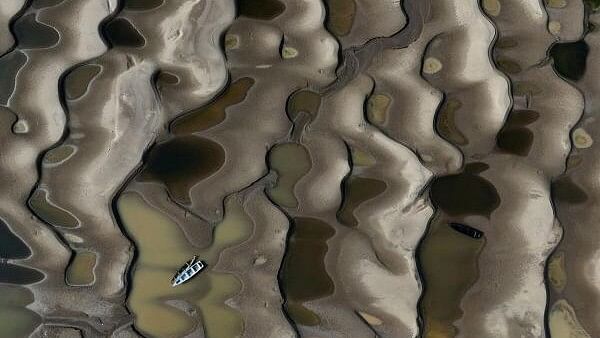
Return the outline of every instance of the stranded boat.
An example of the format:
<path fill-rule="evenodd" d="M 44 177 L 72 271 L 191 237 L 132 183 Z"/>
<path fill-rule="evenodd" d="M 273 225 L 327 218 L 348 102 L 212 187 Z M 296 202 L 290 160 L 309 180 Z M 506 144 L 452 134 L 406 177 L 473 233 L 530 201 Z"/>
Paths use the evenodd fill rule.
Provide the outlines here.
<path fill-rule="evenodd" d="M 477 239 L 481 238 L 483 236 L 483 232 L 470 226 L 464 224 L 456 223 L 450 223 L 449 225 L 455 230 L 459 232 L 472 238 Z"/>
<path fill-rule="evenodd" d="M 172 286 L 175 287 L 188 281 L 198 273 L 203 270 L 207 266 L 200 260 L 198 260 L 198 256 L 194 256 L 190 261 L 186 262 L 186 264 L 181 268 L 179 270 L 172 279 Z"/>

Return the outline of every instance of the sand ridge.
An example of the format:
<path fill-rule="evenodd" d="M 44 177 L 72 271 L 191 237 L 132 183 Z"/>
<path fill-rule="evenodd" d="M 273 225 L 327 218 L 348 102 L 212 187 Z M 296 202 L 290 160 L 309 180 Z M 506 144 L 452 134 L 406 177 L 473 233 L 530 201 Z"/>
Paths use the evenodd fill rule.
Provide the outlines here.
<path fill-rule="evenodd" d="M 37 0 L 29 2 L 12 0 L 0 7 L 0 40 L 2 147 L 0 166 L 5 184 L 0 217 L 14 235 L 7 240 L 26 244 L 32 256 L 2 257 L 2 269 L 24 270 L 24 287 L 1 286 L 8 296 L 0 300 L 1 311 L 13 311 L 21 326 L 14 331 L 46 336 L 309 337 L 503 337 L 598 336 L 597 252 L 595 222 L 597 137 L 596 98 L 597 16 L 594 1 L 452 0 L 147 0 Z M 209 268 L 181 289 L 167 285 L 173 271 L 194 253 L 204 256 Z M 11 297 L 22 294 L 27 301 L 15 302 Z"/>

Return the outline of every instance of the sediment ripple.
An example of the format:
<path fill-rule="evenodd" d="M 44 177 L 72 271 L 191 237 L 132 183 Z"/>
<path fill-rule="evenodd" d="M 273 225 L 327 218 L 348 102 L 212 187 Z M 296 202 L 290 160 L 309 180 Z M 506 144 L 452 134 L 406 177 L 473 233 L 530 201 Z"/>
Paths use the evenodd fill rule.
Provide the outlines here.
<path fill-rule="evenodd" d="M 0 336 L 204 337 L 211 338 L 256 337 L 594 337 L 600 335 L 596 216 L 597 139 L 598 5 L 597 0 L 261 0 L 88 0 L 6 0 L 0 7 L 0 162 L 4 192 L 0 205 Z M 193 255 L 199 255 L 208 267 L 188 283 L 174 289 L 168 284 L 173 273 Z"/>
<path fill-rule="evenodd" d="M 42 223 L 26 208 L 28 196 L 37 179 L 37 162 L 39 154 L 60 140 L 63 134 L 66 119 L 58 89 L 61 77 L 70 67 L 104 52 L 106 47 L 97 33 L 97 25 L 111 13 L 104 0 L 87 2 L 65 1 L 59 5 L 48 7 L 30 7 L 23 11 L 23 16 L 14 20 L 13 29 L 17 37 L 24 35 L 33 38 L 26 42 L 17 41 L 15 49 L 10 53 L 22 53 L 27 59 L 15 77 L 14 88 L 7 94 L 12 94 L 6 104 L 16 117 L 15 121 L 7 126 L 3 139 L 5 161 L 2 169 L 6 176 L 11 178 L 11 188 L 5 195 L 7 202 L 3 204 L 2 213 L 14 232 L 26 241 L 32 252 L 32 256 L 26 260 L 27 266 L 35 268 L 44 273 L 46 279 L 29 287 L 34 295 L 35 300 L 29 307 L 44 317 L 44 322 L 53 323 L 57 318 L 68 317 L 67 326 L 76 325 L 88 332 L 100 330 L 98 321 L 89 318 L 85 312 L 94 311 L 96 316 L 104 318 L 108 327 L 123 320 L 124 312 L 122 306 L 108 301 L 97 303 L 97 299 L 82 290 L 71 290 L 64 282 L 64 270 L 69 262 L 70 252 L 63 241 L 47 223 Z M 39 333 L 43 333 L 47 328 L 40 326 Z M 37 34 L 40 28 L 46 33 Z M 79 15 L 86 20 L 77 20 Z"/>
<path fill-rule="evenodd" d="M 569 335 L 579 337 L 593 337 L 600 334 L 598 311 L 598 297 L 600 293 L 598 288 L 597 261 L 598 248 L 597 241 L 597 229 L 595 221 L 598 188 L 593 178 L 598 170 L 597 147 L 594 141 L 598 136 L 598 123 L 593 116 L 597 106 L 597 97 L 598 87 L 596 79 L 598 72 L 598 67 L 594 61 L 597 57 L 599 43 L 597 31 L 586 31 L 584 38 L 579 40 L 589 46 L 589 53 L 583 61 L 584 71 L 580 80 L 570 83 L 583 94 L 585 104 L 581 118 L 577 123 L 571 124 L 570 141 L 571 147 L 564 174 L 553 182 L 552 191 L 558 219 L 563 229 L 563 239 L 548 262 L 547 273 L 549 284 L 549 303 L 548 324 L 552 336 Z M 594 6 L 594 2 L 586 2 L 587 17 L 591 25 L 598 23 L 598 13 L 590 11 Z M 573 16 L 573 11 L 567 9 L 565 13 L 559 10 L 554 11 L 555 18 L 566 25 L 568 18 Z"/>

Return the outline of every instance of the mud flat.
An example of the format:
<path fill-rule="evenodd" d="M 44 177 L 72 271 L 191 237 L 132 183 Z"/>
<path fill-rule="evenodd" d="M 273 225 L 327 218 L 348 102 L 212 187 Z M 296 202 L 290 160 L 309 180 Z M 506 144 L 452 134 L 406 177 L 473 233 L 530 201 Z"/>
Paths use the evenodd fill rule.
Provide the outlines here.
<path fill-rule="evenodd" d="M 159 0 L 5 0 L 0 9 L 0 170 L 4 190 L 0 202 L 0 336 L 204 337 L 208 338 L 377 337 L 595 337 L 600 335 L 597 227 L 598 117 L 598 2 L 590 0 L 401 0 L 188 0 L 180 2 Z M 208 265 L 205 271 L 176 289 L 169 284 L 175 271 L 195 254 Z"/>
<path fill-rule="evenodd" d="M 598 170 L 597 146 L 593 141 L 598 138 L 598 123 L 594 115 L 598 105 L 598 86 L 594 80 L 597 76 L 599 70 L 595 61 L 598 56 L 598 32 L 590 31 L 583 38 L 578 36 L 578 43 L 583 44 L 588 51 L 586 55 L 579 54 L 569 65 L 570 70 L 577 71 L 580 77 L 568 82 L 582 93 L 585 103 L 582 117 L 573 127 L 571 134 L 571 149 L 564 175 L 554 181 L 552 193 L 556 206 L 557 216 L 564 230 L 562 241 L 553 254 L 549 262 L 547 275 L 550 282 L 549 317 L 550 332 L 554 335 L 567 334 L 578 337 L 592 337 L 600 333 L 598 312 L 597 259 L 598 246 L 594 239 L 598 237 L 598 229 L 593 220 L 597 212 L 597 201 L 598 187 L 592 178 Z M 598 13 L 589 13 L 589 20 L 591 24 L 598 22 Z M 569 10 L 563 14 L 560 10 L 556 10 L 557 15 L 568 17 Z M 594 3 L 590 2 L 588 6 L 595 8 Z"/>

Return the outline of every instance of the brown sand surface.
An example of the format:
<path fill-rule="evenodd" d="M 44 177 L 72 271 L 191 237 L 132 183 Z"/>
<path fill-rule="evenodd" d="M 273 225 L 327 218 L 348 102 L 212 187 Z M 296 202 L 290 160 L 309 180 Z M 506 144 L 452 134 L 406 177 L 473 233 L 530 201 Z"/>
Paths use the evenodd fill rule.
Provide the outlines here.
<path fill-rule="evenodd" d="M 599 102 L 600 1 L 586 0 L 3 0 L 0 10 L 0 142 L 0 337 L 66 337 L 343 338 L 600 337 L 600 204 Z M 194 254 L 207 263 L 207 268 L 183 286 L 171 287 L 171 276 Z"/>

